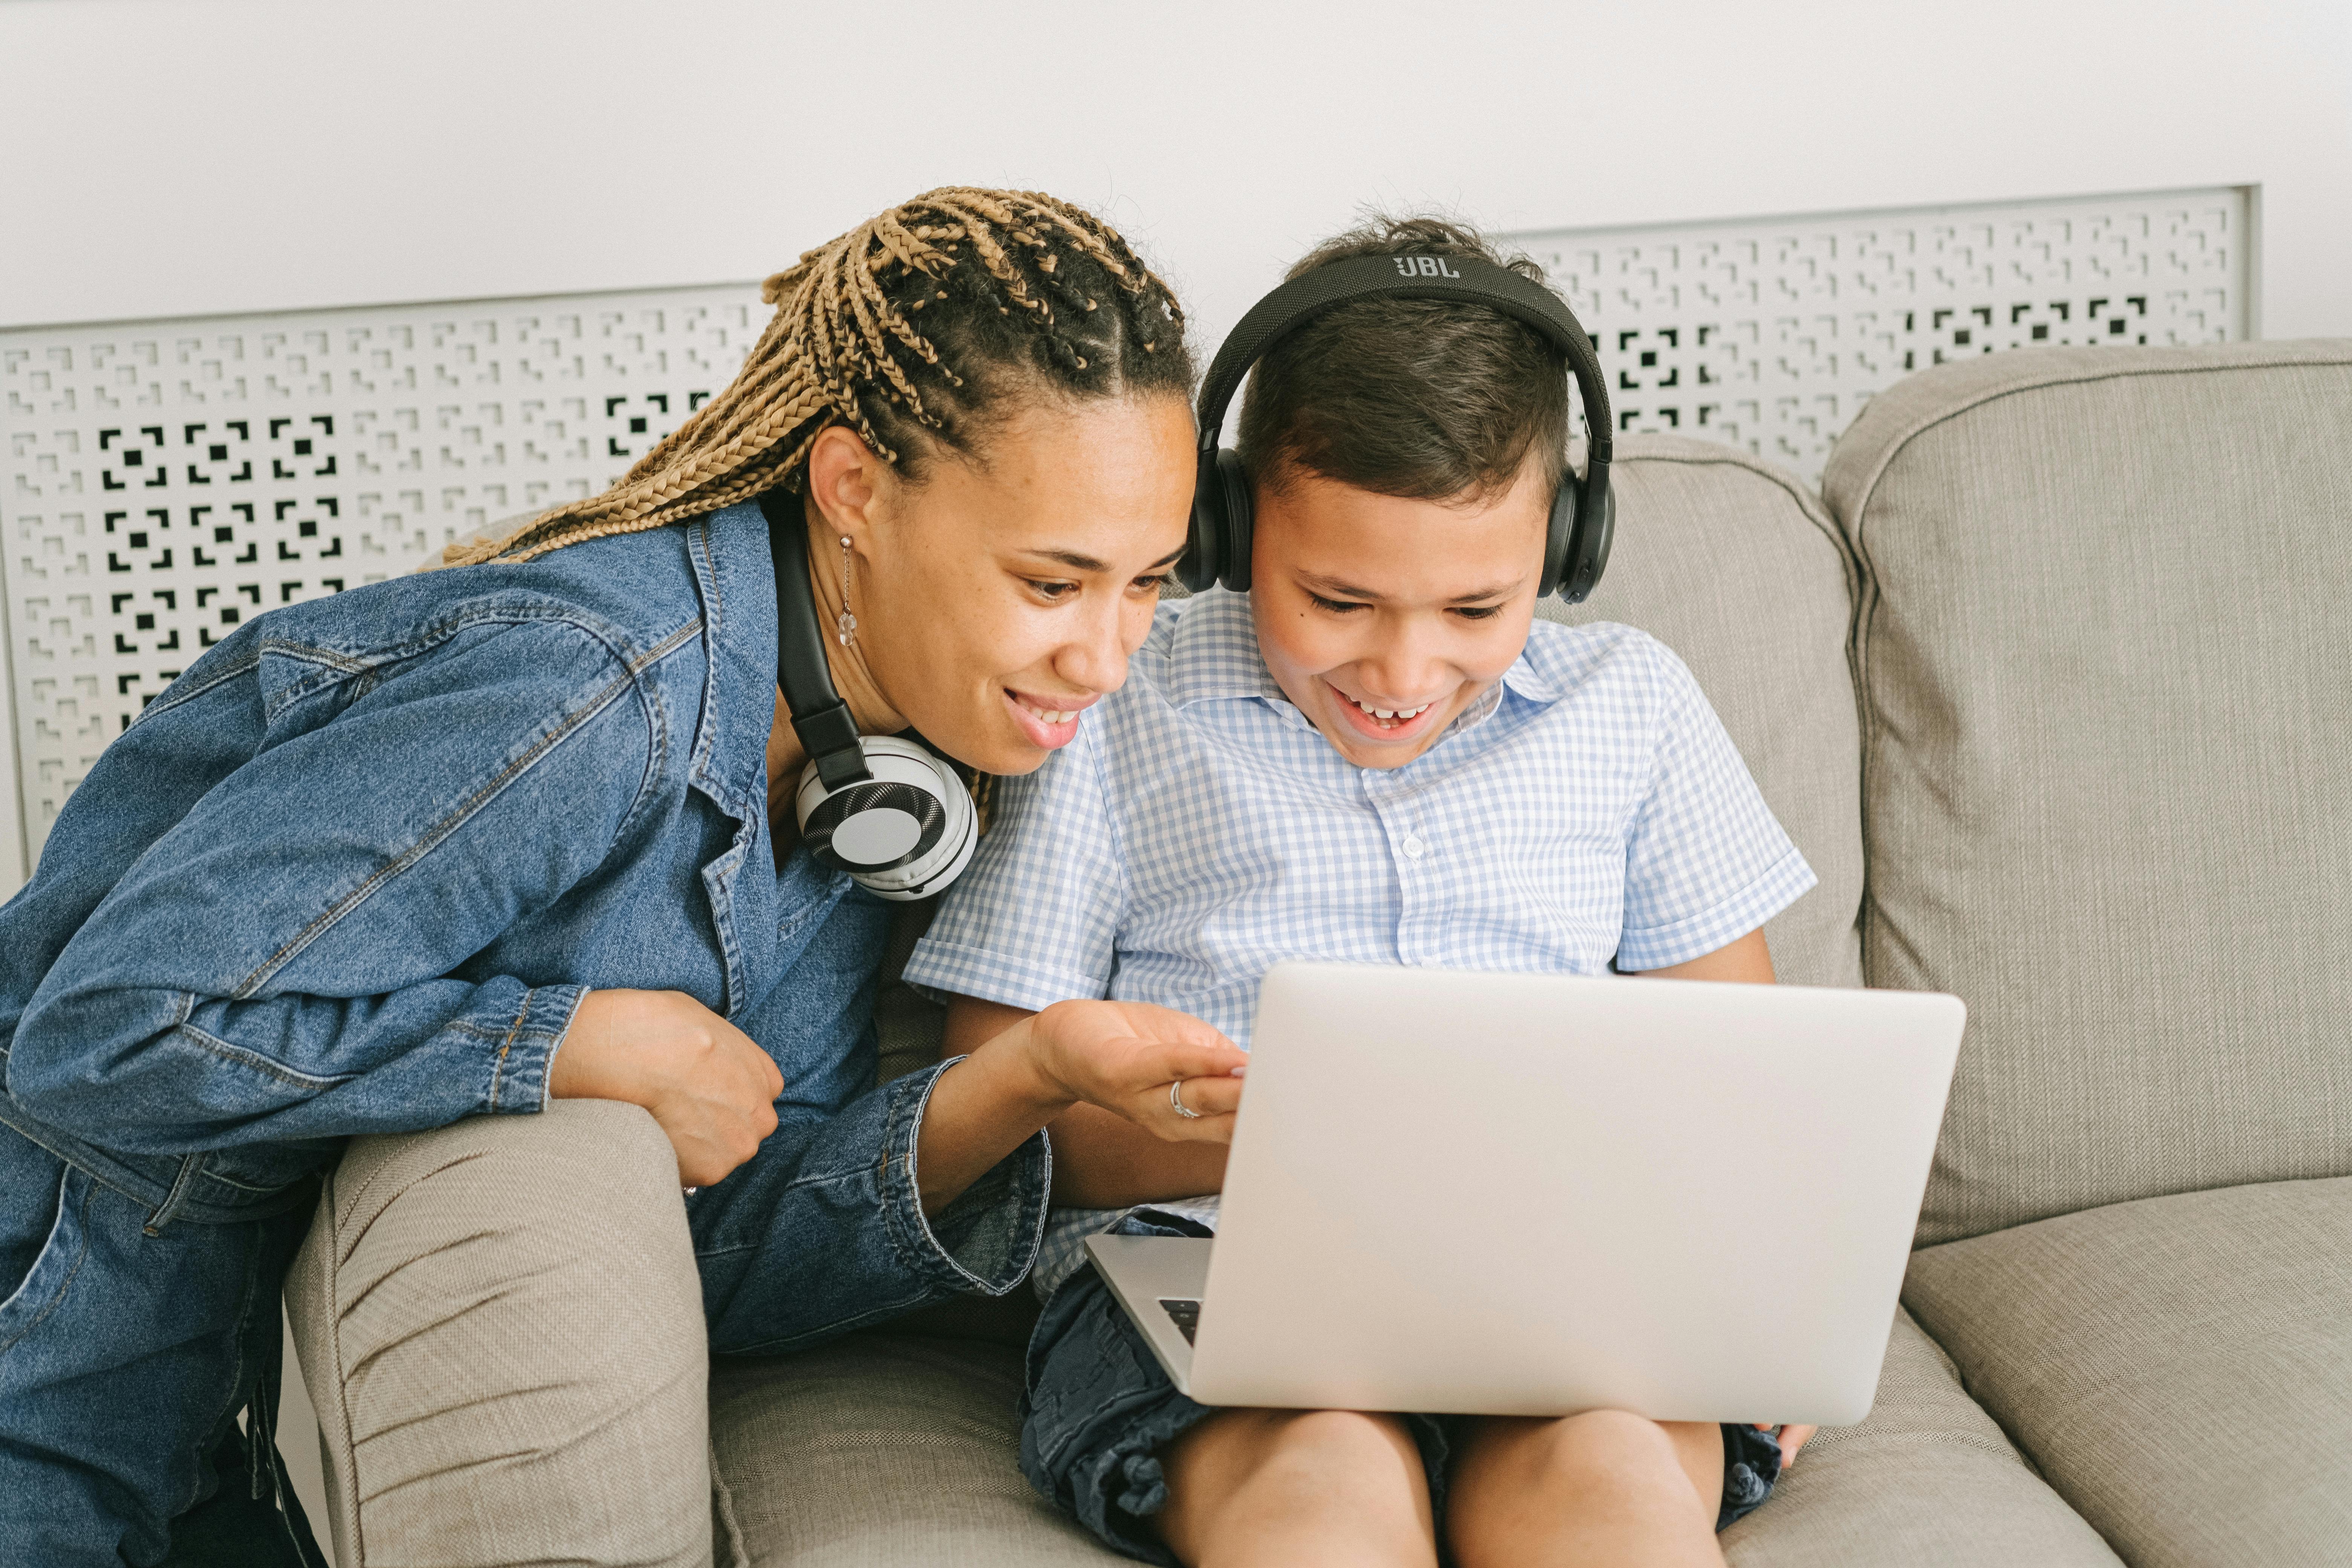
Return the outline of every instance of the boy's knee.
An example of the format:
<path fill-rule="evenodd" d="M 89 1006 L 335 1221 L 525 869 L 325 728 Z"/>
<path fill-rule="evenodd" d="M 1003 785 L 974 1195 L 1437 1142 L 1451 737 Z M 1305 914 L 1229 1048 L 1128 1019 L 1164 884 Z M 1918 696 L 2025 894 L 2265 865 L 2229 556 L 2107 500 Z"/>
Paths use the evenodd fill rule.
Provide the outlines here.
<path fill-rule="evenodd" d="M 1543 1424 L 1526 1450 L 1530 1462 L 1543 1473 L 1539 1484 L 1559 1484 L 1583 1488 L 1602 1487 L 1620 1496 L 1658 1493 L 1680 1500 L 1692 1487 L 1673 1434 L 1658 1422 L 1620 1410 L 1596 1410 Z"/>
<path fill-rule="evenodd" d="M 699 1285 L 669 1143 L 646 1111 L 613 1101 L 569 1100 L 533 1117 L 478 1118 L 423 1134 L 357 1139 L 330 1180 L 288 1290 L 305 1373 L 326 1430 L 331 1498 L 339 1544 L 349 1534 L 369 1555 L 434 1555 L 436 1530 L 513 1528 L 577 1536 L 581 1562 L 708 1560 L 707 1365 Z M 529 1556 L 549 1555 L 548 1541 L 509 1542 Z M 483 1496 L 512 1488 L 511 1508 Z"/>
<path fill-rule="evenodd" d="M 1252 1412 L 1260 1424 L 1254 1444 L 1253 1468 L 1259 1478 L 1334 1497 L 1392 1491 L 1397 1479 L 1412 1480 L 1420 1475 L 1421 1463 L 1416 1445 L 1402 1420 L 1394 1416 L 1348 1411 Z"/>

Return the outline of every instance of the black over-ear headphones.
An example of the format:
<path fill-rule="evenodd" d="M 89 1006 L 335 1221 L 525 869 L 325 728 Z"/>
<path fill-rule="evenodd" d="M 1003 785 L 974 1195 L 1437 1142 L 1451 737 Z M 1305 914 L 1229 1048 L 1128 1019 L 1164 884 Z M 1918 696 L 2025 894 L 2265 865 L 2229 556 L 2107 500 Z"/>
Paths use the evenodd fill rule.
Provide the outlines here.
<path fill-rule="evenodd" d="M 1199 401 L 1200 450 L 1189 543 L 1175 570 L 1179 581 L 1195 592 L 1217 583 L 1239 592 L 1250 585 L 1253 504 L 1249 479 L 1236 454 L 1219 446 L 1225 408 L 1252 364 L 1274 343 L 1335 307 L 1376 297 L 1451 300 L 1486 306 L 1533 327 L 1565 355 L 1580 392 L 1588 432 L 1589 462 L 1583 479 L 1567 474 L 1550 509 L 1538 595 L 1557 592 L 1569 603 L 1582 602 L 1597 584 L 1606 564 L 1613 530 L 1613 503 L 1608 480 L 1613 427 L 1605 386 L 1590 339 L 1562 301 L 1547 289 L 1504 268 L 1466 257 L 1399 253 L 1356 258 L 1321 267 L 1276 289 L 1251 309 L 1221 346 L 1204 380 Z"/>
<path fill-rule="evenodd" d="M 807 526 L 798 499 L 779 487 L 758 497 L 769 530 L 777 605 L 778 683 L 810 761 L 799 780 L 794 805 L 803 841 L 818 862 L 842 870 L 881 898 L 903 901 L 923 898 L 951 882 L 970 862 L 977 839 L 976 812 L 969 792 L 946 763 L 918 743 L 896 737 L 862 737 L 830 679 L 807 558 Z"/>

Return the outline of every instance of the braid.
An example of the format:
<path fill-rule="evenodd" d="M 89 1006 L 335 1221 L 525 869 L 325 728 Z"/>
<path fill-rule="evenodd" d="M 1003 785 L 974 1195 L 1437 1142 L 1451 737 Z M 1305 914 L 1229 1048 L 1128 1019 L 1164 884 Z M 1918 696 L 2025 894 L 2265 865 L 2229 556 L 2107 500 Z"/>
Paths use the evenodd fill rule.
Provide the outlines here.
<path fill-rule="evenodd" d="M 942 187 L 876 216 L 765 280 L 761 298 L 778 308 L 733 382 L 656 445 L 606 491 L 544 511 L 505 539 L 450 547 L 447 564 L 522 561 L 584 540 L 665 526 L 725 508 L 781 484 L 798 488 L 807 452 L 820 431 L 835 423 L 851 427 L 876 454 L 915 479 L 932 447 L 964 452 L 1036 390 L 1080 397 L 1190 391 L 1192 366 L 1183 346 L 1184 317 L 1172 293 L 1118 233 L 1081 208 L 1040 193 Z"/>

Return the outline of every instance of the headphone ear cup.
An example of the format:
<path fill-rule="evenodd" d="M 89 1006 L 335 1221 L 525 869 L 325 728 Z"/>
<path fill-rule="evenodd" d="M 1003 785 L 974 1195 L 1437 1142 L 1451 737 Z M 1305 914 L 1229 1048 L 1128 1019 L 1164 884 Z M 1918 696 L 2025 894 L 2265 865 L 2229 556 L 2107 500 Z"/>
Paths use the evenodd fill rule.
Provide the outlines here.
<path fill-rule="evenodd" d="M 1588 509 L 1580 492 L 1578 520 L 1559 591 L 1565 603 L 1579 604 L 1586 600 L 1601 580 L 1613 541 L 1615 498 L 1613 487 L 1600 493 L 1598 506 Z"/>
<path fill-rule="evenodd" d="M 866 737 L 859 743 L 872 777 L 835 791 L 826 787 L 813 763 L 803 774 L 794 803 L 804 845 L 820 864 L 846 872 L 856 882 L 886 900 L 903 901 L 922 898 L 948 885 L 970 862 L 977 838 L 977 813 L 969 793 L 949 767 L 919 744 L 896 737 Z"/>
<path fill-rule="evenodd" d="M 1176 563 L 1173 573 L 1179 583 L 1189 591 L 1198 593 L 1214 584 L 1219 579 L 1224 560 L 1222 550 L 1224 534 L 1224 489 L 1218 459 L 1222 453 L 1202 453 L 1198 463 L 1185 552 Z"/>
<path fill-rule="evenodd" d="M 1234 592 L 1246 592 L 1250 586 L 1254 528 L 1254 500 L 1248 476 L 1237 454 L 1230 448 L 1221 448 L 1217 455 L 1216 470 L 1219 490 L 1223 498 L 1220 569 L 1216 580 Z"/>
<path fill-rule="evenodd" d="M 1581 482 L 1572 472 L 1564 473 L 1549 515 L 1538 594 L 1538 599 L 1560 590 L 1566 579 L 1582 500 Z"/>

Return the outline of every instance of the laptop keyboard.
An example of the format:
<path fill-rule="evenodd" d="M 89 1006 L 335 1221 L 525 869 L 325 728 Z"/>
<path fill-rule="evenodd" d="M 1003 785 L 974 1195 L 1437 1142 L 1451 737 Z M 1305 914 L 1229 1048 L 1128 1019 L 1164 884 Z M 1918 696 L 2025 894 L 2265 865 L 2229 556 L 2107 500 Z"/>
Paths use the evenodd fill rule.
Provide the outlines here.
<path fill-rule="evenodd" d="M 1194 1343 L 1201 1304 L 1198 1300 L 1161 1298 L 1158 1302 L 1176 1325 L 1188 1344 Z"/>

